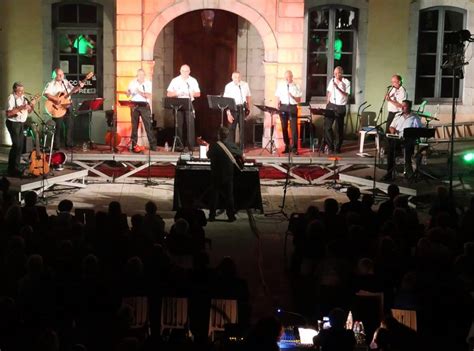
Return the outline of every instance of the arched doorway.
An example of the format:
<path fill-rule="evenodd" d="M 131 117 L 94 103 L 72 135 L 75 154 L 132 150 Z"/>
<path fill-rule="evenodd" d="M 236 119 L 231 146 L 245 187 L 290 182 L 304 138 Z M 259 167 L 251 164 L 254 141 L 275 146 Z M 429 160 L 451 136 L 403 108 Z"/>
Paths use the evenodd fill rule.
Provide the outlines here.
<path fill-rule="evenodd" d="M 197 79 L 200 85 L 202 96 L 195 101 L 196 117 L 196 133 L 207 140 L 214 140 L 221 119 L 220 112 L 211 110 L 208 106 L 207 95 L 222 95 L 225 85 L 231 80 L 231 73 L 235 70 L 240 70 L 243 80 L 248 81 L 251 88 L 253 101 L 260 103 L 265 99 L 264 47 L 263 42 L 256 28 L 243 18 L 227 11 L 217 10 L 212 11 L 214 18 L 212 28 L 204 28 L 202 22 L 203 11 L 199 10 L 187 13 L 176 18 L 165 26 L 156 41 L 154 52 L 155 63 L 153 75 L 154 97 L 154 111 L 158 126 L 168 129 L 173 127 L 173 117 L 170 111 L 164 110 L 161 102 L 166 93 L 166 89 L 171 79 L 178 74 L 180 66 L 185 63 L 191 65 L 191 75 Z M 252 119 L 246 124 L 247 130 L 246 137 L 247 143 L 252 142 Z"/>

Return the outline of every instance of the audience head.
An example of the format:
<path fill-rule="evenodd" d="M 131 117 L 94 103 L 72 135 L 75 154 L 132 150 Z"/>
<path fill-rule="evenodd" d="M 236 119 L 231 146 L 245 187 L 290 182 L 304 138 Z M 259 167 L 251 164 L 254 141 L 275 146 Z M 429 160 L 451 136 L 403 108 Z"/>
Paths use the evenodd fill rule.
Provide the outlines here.
<path fill-rule="evenodd" d="M 335 308 L 330 311 L 328 315 L 331 326 L 331 328 L 337 329 L 341 329 L 345 328 L 345 326 L 347 319 L 348 314 L 343 309 L 339 308 Z"/>
<path fill-rule="evenodd" d="M 121 206 L 120 202 L 116 201 L 112 201 L 109 203 L 108 210 L 108 214 L 112 216 L 120 216 L 122 213 Z"/>
<path fill-rule="evenodd" d="M 351 186 L 349 188 L 348 186 L 347 192 L 346 194 L 350 201 L 357 201 L 361 195 L 359 187 Z"/>
<path fill-rule="evenodd" d="M 339 209 L 339 206 L 338 201 L 332 198 L 329 198 L 324 201 L 324 208 L 325 214 L 336 215 Z"/>
<path fill-rule="evenodd" d="M 370 209 L 374 204 L 374 199 L 372 195 L 370 194 L 364 194 L 362 197 L 362 203 L 364 206 L 365 207 Z"/>
<path fill-rule="evenodd" d="M 35 205 L 36 205 L 38 197 L 37 193 L 33 191 L 29 191 L 25 193 L 24 198 L 25 203 L 25 207 L 31 207 Z"/>
<path fill-rule="evenodd" d="M 398 185 L 394 184 L 390 184 L 388 187 L 387 191 L 388 195 L 391 200 L 394 200 L 396 196 L 397 196 L 401 193 L 400 192 Z"/>
<path fill-rule="evenodd" d="M 228 128 L 224 127 L 220 127 L 218 130 L 218 140 L 223 141 L 227 140 L 229 133 L 230 132 Z"/>
<path fill-rule="evenodd" d="M 42 256 L 37 254 L 33 254 L 28 258 L 27 263 L 27 270 L 29 274 L 38 275 L 42 273 L 43 271 L 43 260 Z"/>
<path fill-rule="evenodd" d="M 189 231 L 189 224 L 185 219 L 181 218 L 178 218 L 173 226 L 174 230 L 174 234 L 179 235 L 187 235 Z"/>
<path fill-rule="evenodd" d="M 145 205 L 145 209 L 146 213 L 152 215 L 150 214 L 155 214 L 157 211 L 157 207 L 154 201 L 148 201 Z"/>
<path fill-rule="evenodd" d="M 273 342 L 277 343 L 282 335 L 283 329 L 282 322 L 281 324 L 280 320 L 273 316 L 265 317 L 260 319 L 256 324 L 253 330 L 252 335 L 257 342 L 261 342 L 262 344 L 266 344 L 269 342 Z"/>
<path fill-rule="evenodd" d="M 61 200 L 58 205 L 58 212 L 61 213 L 69 213 L 72 211 L 73 207 L 73 203 L 71 200 L 65 199 L 63 200 Z"/>
<path fill-rule="evenodd" d="M 237 275 L 237 267 L 234 261 L 230 256 L 225 256 L 221 261 L 217 267 L 217 271 L 219 272 L 221 276 L 226 277 L 236 277 Z"/>
<path fill-rule="evenodd" d="M 133 228 L 135 229 L 139 229 L 143 227 L 144 221 L 144 217 L 140 214 L 134 214 L 131 218 L 131 223 Z"/>
<path fill-rule="evenodd" d="M 362 258 L 358 261 L 357 268 L 357 273 L 360 275 L 366 275 L 373 274 L 374 272 L 374 262 L 369 258 Z"/>

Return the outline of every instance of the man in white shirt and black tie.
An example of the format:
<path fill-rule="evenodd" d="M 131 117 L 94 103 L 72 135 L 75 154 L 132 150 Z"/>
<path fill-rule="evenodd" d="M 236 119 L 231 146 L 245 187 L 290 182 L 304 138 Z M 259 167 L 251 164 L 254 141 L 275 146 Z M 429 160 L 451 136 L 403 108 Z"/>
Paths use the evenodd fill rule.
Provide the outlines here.
<path fill-rule="evenodd" d="M 344 120 L 346 113 L 346 106 L 348 102 L 351 89 L 351 85 L 349 80 L 343 77 L 343 68 L 339 66 L 334 69 L 334 76 L 330 81 L 327 88 L 327 109 L 334 111 L 334 116 L 326 116 L 324 120 L 325 141 L 328 147 L 330 152 L 340 153 L 343 142 L 344 134 Z M 338 134 L 338 139 L 336 144 L 334 140 L 333 123 L 336 122 Z"/>
<path fill-rule="evenodd" d="M 182 110 L 178 111 L 177 119 L 178 125 L 177 135 L 183 142 L 183 126 L 185 117 L 186 117 L 187 135 L 187 145 L 191 150 L 195 144 L 195 133 L 194 120 L 195 116 L 194 109 L 192 105 L 192 101 L 201 95 L 198 82 L 194 77 L 190 76 L 191 69 L 187 64 L 181 66 L 180 71 L 180 75 L 172 79 L 167 89 L 167 97 L 188 98 L 191 100 L 191 104 L 188 109 L 187 106 Z"/>
<path fill-rule="evenodd" d="M 293 152 L 298 155 L 297 147 L 298 141 L 297 118 L 297 104 L 301 101 L 302 93 L 298 85 L 293 80 L 293 72 L 289 70 L 284 73 L 285 80 L 279 83 L 275 94 L 280 112 L 280 118 L 282 127 L 282 131 L 285 144 L 285 148 L 283 153 Z M 288 123 L 289 121 L 292 133 L 292 144 L 290 149 L 290 143 L 288 129 Z"/>
<path fill-rule="evenodd" d="M 234 99 L 237 109 L 238 110 L 232 111 L 228 108 L 226 112 L 229 125 L 229 141 L 235 143 L 236 137 L 236 128 L 238 123 L 240 132 L 239 139 L 240 149 L 244 151 L 244 145 L 245 141 L 244 136 L 244 119 L 250 110 L 251 98 L 251 94 L 248 83 L 241 80 L 240 72 L 236 71 L 232 73 L 232 81 L 226 85 L 223 96 Z"/>
<path fill-rule="evenodd" d="M 138 130 L 139 118 L 141 117 L 143 125 L 145 129 L 149 143 L 150 150 L 156 151 L 156 140 L 153 133 L 152 126 L 152 119 L 150 102 L 152 98 L 152 84 L 150 80 L 146 79 L 144 69 L 138 69 L 136 79 L 132 80 L 129 84 L 127 92 L 127 96 L 131 97 L 131 101 L 138 103 L 131 109 L 132 134 L 131 132 L 132 151 L 136 153 L 143 151 L 137 144 L 138 138 Z"/>
<path fill-rule="evenodd" d="M 401 112 L 402 108 L 402 102 L 407 99 L 407 94 L 406 90 L 402 85 L 402 77 L 399 75 L 393 75 L 391 78 L 391 86 L 389 86 L 386 96 L 387 105 L 388 113 L 386 125 L 386 132 L 389 133 L 390 126 L 394 118 L 397 113 Z"/>

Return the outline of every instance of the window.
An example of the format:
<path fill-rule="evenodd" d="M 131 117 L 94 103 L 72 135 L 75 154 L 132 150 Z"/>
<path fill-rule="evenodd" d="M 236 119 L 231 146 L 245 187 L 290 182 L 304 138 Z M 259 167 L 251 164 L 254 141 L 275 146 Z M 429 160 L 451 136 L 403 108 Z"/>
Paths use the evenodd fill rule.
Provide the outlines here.
<path fill-rule="evenodd" d="M 342 66 L 344 70 L 344 76 L 351 81 L 351 85 L 354 86 L 353 71 L 355 65 L 356 35 L 358 23 L 358 13 L 356 9 L 340 6 L 322 6 L 311 9 L 308 14 L 308 37 L 307 82 L 307 101 L 311 101 L 311 97 L 325 97 L 327 85 L 332 77 L 335 66 Z"/>
<path fill-rule="evenodd" d="M 452 69 L 446 68 L 442 68 L 443 63 L 447 61 L 448 46 L 444 42 L 447 34 L 463 29 L 465 24 L 466 12 L 462 9 L 451 7 L 437 7 L 420 11 L 419 21 L 418 46 L 415 97 L 415 102 L 419 103 L 423 100 L 436 100 L 440 101 L 452 99 L 452 86 L 453 74 Z M 455 86 L 455 97 L 460 97 L 460 83 Z"/>
<path fill-rule="evenodd" d="M 57 3 L 53 5 L 53 29 L 54 39 L 53 68 L 58 67 L 64 71 L 66 77 L 74 86 L 90 72 L 94 72 L 95 76 L 86 82 L 86 84 L 79 92 L 77 99 L 82 100 L 92 99 L 101 96 L 103 87 L 102 74 L 102 7 L 99 5 L 91 3 L 68 3 Z"/>

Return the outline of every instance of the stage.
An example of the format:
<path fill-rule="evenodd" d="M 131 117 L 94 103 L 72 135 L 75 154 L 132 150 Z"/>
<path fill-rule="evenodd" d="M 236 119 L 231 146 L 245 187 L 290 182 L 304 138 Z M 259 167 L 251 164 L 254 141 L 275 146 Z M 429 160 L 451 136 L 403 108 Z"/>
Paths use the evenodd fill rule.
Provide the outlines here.
<path fill-rule="evenodd" d="M 258 178 L 263 181 L 284 180 L 288 177 L 290 183 L 299 186 L 322 186 L 327 185 L 338 188 L 356 185 L 364 192 L 372 192 L 376 190 L 385 194 L 390 183 L 380 180 L 386 171 L 386 157 L 374 159 L 375 147 L 374 142 L 367 142 L 364 150 L 368 157 L 358 157 L 358 142 L 354 140 L 347 140 L 341 154 L 327 154 L 307 148 L 300 148 L 298 155 L 284 154 L 279 150 L 272 154 L 266 149 L 251 147 L 245 149 L 245 157 L 257 170 Z M 62 151 L 68 156 L 64 171 L 55 171 L 43 180 L 41 177 L 24 179 L 8 178 L 12 184 L 12 189 L 21 193 L 31 190 L 41 193 L 55 185 L 86 186 L 86 180 L 97 182 L 114 183 L 125 183 L 137 178 L 162 178 L 175 179 L 177 164 L 188 164 L 192 167 L 207 166 L 209 161 L 198 159 L 199 153 L 197 149 L 192 152 L 170 152 L 160 146 L 156 152 L 146 150 L 139 154 L 133 153 L 122 147 L 113 150 L 107 145 L 94 144 L 92 148 L 85 150 L 79 147 Z M 435 144 L 432 152 L 423 166 L 423 170 L 434 174 L 436 179 L 424 177 L 406 180 L 401 172 L 403 165 L 398 166 L 400 173 L 394 182 L 399 186 L 402 193 L 414 197 L 433 192 L 437 185 L 447 184 L 446 173 L 447 155 L 446 144 Z M 456 163 L 454 185 L 468 191 L 472 188 L 463 181 L 463 175 L 470 173 L 470 169 L 463 168 Z M 466 149 L 468 145 L 458 146 L 459 150 Z"/>

